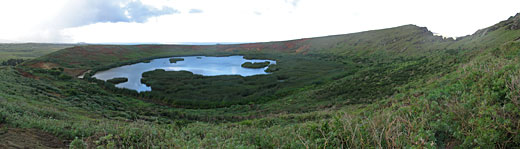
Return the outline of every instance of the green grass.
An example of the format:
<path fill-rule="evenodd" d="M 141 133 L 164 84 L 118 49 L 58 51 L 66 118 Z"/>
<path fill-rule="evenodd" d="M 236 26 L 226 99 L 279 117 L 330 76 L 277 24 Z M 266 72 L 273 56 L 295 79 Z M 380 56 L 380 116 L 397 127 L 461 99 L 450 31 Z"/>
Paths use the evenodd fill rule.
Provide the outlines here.
<path fill-rule="evenodd" d="M 9 59 L 31 59 L 39 57 L 65 48 L 71 47 L 74 45 L 60 44 L 46 44 L 32 43 L 28 43 L 26 44 L 0 44 L 0 62 L 6 61 Z"/>

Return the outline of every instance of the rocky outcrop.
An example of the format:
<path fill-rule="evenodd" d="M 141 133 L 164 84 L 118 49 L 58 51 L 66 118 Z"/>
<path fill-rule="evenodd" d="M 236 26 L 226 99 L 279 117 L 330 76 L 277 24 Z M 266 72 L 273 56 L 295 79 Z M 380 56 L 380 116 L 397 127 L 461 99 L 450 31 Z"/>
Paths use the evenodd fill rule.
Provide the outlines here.
<path fill-rule="evenodd" d="M 519 12 L 516 16 L 512 17 L 509 19 L 507 19 L 512 21 L 508 24 L 508 25 L 506 29 L 512 30 L 516 30 L 520 29 L 520 14 Z"/>
<path fill-rule="evenodd" d="M 488 34 L 490 32 L 492 32 L 498 29 L 503 28 L 507 30 L 516 30 L 520 29 L 520 13 L 518 13 L 514 16 L 511 16 L 508 20 L 502 21 L 501 22 L 487 28 L 478 30 L 474 35 L 480 36 L 484 36 Z"/>

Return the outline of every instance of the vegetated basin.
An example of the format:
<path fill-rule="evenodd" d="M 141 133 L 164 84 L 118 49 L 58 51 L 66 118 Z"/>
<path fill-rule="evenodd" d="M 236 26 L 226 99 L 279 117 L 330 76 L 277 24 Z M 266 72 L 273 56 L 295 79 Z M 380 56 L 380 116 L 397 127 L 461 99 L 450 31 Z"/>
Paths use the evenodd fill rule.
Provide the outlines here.
<path fill-rule="evenodd" d="M 142 75 L 145 72 L 161 69 L 168 71 L 186 71 L 205 76 L 232 75 L 250 76 L 254 75 L 269 74 L 265 71 L 268 67 L 254 69 L 250 68 L 245 68 L 240 65 L 246 62 L 253 62 L 251 63 L 269 61 L 271 65 L 276 63 L 276 61 L 270 60 L 262 60 L 258 59 L 250 60 L 246 59 L 242 56 L 213 57 L 199 56 L 188 56 L 186 57 L 181 57 L 161 58 L 152 60 L 149 62 L 145 62 L 117 67 L 104 71 L 97 72 L 93 77 L 105 81 L 115 78 L 128 78 L 127 82 L 116 84 L 116 87 L 129 89 L 139 91 L 137 92 L 151 91 L 151 87 L 141 83 Z M 169 62 L 171 58 L 182 58 L 183 60 L 173 63 Z"/>

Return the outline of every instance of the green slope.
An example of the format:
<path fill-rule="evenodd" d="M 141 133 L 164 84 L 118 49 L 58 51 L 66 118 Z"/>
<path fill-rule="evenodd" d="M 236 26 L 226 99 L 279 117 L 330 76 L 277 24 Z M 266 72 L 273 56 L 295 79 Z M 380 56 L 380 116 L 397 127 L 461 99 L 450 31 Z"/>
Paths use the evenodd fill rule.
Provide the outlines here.
<path fill-rule="evenodd" d="M 422 148 L 478 147 L 485 148 L 511 148 L 520 146 L 520 110 L 520 77 L 520 29 L 520 14 L 464 38 L 446 39 L 434 35 L 425 28 L 409 25 L 387 29 L 349 34 L 289 41 L 233 45 L 197 46 L 168 45 L 114 46 L 101 45 L 79 46 L 58 51 L 14 67 L 0 67 L 0 127 L 36 128 L 53 134 L 65 140 L 77 142 L 86 141 L 89 147 L 149 148 L 156 147 L 214 148 L 401 148 L 405 147 Z M 164 93 L 139 94 L 114 88 L 113 84 L 87 79 L 74 79 L 69 76 L 88 70 L 99 70 L 158 57 L 182 55 L 243 55 L 247 57 L 275 59 L 279 62 L 273 76 L 287 77 L 288 84 L 277 84 L 272 89 L 276 94 L 268 98 L 255 97 L 246 103 L 232 103 L 212 107 L 184 108 L 179 106 L 195 103 L 170 104 L 167 100 L 154 98 L 153 94 L 168 95 Z M 151 72 L 150 82 L 161 80 L 164 72 Z M 186 73 L 172 72 L 187 78 L 194 76 Z M 217 81 L 226 77 L 216 77 Z M 271 91 L 267 88 L 259 91 Z"/>
<path fill-rule="evenodd" d="M 187 55 L 203 55 L 258 54 L 286 53 L 306 55 L 321 54 L 331 54 L 345 56 L 350 56 L 355 55 L 360 56 L 391 53 L 391 57 L 417 55 L 426 55 L 422 52 L 430 52 L 434 50 L 445 49 L 455 42 L 451 39 L 444 39 L 439 36 L 433 36 L 433 33 L 424 28 L 413 25 L 407 25 L 393 28 L 342 35 L 302 39 L 289 41 L 228 45 L 206 45 L 200 46 L 168 45 L 140 45 L 136 46 L 106 45 L 79 46 L 62 50 L 40 58 L 33 62 L 52 62 L 64 67 L 90 69 L 112 65 L 126 61 L 139 61 L 145 59 L 156 57 Z"/>
<path fill-rule="evenodd" d="M 0 44 L 0 62 L 7 61 L 5 60 L 12 59 L 31 59 L 35 58 L 63 49 L 75 46 L 71 44 L 51 44 L 29 43 L 25 43 L 23 44 Z"/>

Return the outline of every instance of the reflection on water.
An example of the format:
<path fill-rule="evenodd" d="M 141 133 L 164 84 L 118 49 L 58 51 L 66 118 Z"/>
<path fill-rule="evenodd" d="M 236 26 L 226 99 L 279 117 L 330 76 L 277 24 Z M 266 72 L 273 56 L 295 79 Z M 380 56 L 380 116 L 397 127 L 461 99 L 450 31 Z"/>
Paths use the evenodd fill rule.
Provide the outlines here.
<path fill-rule="evenodd" d="M 216 57 L 194 56 L 187 57 L 175 57 L 178 58 L 183 58 L 183 61 L 178 61 L 175 63 L 170 63 L 169 58 L 154 59 L 148 63 L 140 63 L 113 68 L 105 71 L 98 72 L 92 77 L 102 80 L 107 80 L 121 77 L 128 78 L 128 82 L 117 84 L 115 87 L 131 89 L 140 92 L 147 91 L 151 91 L 151 87 L 147 86 L 140 81 L 144 72 L 152 71 L 158 69 L 163 69 L 167 71 L 179 71 L 183 70 L 193 72 L 191 73 L 207 76 L 230 75 L 253 76 L 251 75 L 268 74 L 266 71 L 267 67 L 258 69 L 244 68 L 240 65 L 246 62 L 263 62 L 268 61 L 272 64 L 276 64 L 276 61 L 268 60 L 247 60 L 240 56 Z"/>

